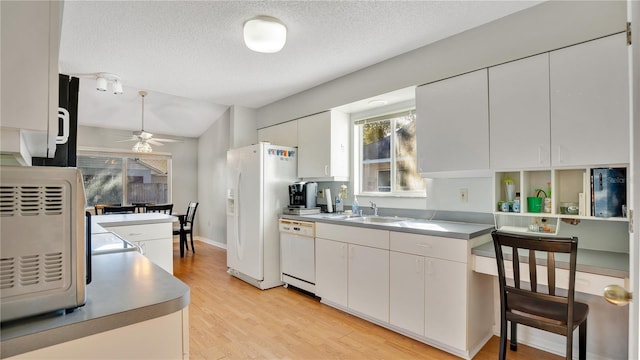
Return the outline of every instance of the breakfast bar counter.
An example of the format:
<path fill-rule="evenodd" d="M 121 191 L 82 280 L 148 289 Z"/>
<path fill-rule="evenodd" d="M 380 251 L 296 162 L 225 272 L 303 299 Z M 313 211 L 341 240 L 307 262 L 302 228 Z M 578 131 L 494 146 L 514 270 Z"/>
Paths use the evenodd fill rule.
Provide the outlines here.
<path fill-rule="evenodd" d="M 54 349 L 56 355 L 68 358 L 110 357 L 116 354 L 132 356 L 139 351 L 144 351 L 146 355 L 153 354 L 153 347 L 166 351 L 168 347 L 181 358 L 188 353 L 188 305 L 190 301 L 190 291 L 188 286 L 136 251 L 92 256 L 92 281 L 87 287 L 87 300 L 85 305 L 68 314 L 63 311 L 2 323 L 0 332 L 1 348 L 0 358 L 5 358 L 23 354 L 28 358 L 41 358 L 48 349 Z M 119 334 L 118 331 L 147 323 L 157 325 L 154 321 L 167 321 L 176 328 L 167 329 L 157 328 L 157 334 L 152 334 L 153 328 L 143 333 L 132 332 Z M 135 350 L 125 344 L 108 343 L 115 337 L 130 339 Z M 64 349 L 64 344 L 74 344 L 68 349 Z M 111 337 L 101 339 L 104 333 Z M 152 342 L 148 347 L 144 344 L 148 342 Z"/>

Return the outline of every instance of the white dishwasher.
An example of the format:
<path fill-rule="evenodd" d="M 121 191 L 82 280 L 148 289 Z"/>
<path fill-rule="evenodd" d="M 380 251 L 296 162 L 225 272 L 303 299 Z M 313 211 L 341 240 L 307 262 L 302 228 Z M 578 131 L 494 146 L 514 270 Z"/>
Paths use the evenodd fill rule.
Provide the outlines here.
<path fill-rule="evenodd" d="M 296 287 L 315 294 L 315 222 L 309 222 L 286 219 L 280 219 L 279 222 L 281 257 L 281 281 L 285 283 L 285 286 L 292 285 Z"/>

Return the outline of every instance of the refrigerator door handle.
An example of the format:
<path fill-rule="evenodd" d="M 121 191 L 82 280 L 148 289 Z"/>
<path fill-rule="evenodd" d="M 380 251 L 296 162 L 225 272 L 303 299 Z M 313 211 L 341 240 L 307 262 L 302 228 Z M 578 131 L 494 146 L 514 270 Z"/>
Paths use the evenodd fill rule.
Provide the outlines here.
<path fill-rule="evenodd" d="M 237 174 L 235 190 L 236 192 L 234 210 L 234 228 L 235 240 L 237 252 L 238 259 L 242 261 L 244 257 L 244 250 L 240 235 L 239 216 L 241 209 L 241 195 L 240 186 L 242 174 L 242 170 L 238 169 Z"/>

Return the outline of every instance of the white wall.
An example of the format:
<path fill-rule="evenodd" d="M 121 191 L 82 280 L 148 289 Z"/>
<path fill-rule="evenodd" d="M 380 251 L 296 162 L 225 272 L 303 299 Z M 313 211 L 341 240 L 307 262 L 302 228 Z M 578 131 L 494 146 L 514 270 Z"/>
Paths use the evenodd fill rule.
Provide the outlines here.
<path fill-rule="evenodd" d="M 230 116 L 231 110 L 227 110 L 221 117 L 214 122 L 212 126 L 203 133 L 198 140 L 198 157 L 197 161 L 198 173 L 198 184 L 197 189 L 199 205 L 198 212 L 198 233 L 201 240 L 220 246 L 225 246 L 226 242 L 226 191 L 227 187 L 226 164 L 226 153 L 230 146 Z"/>
<path fill-rule="evenodd" d="M 257 143 L 257 129 L 256 110 L 236 105 L 230 107 L 230 111 L 229 115 L 230 119 L 229 134 L 231 140 L 229 148 L 237 148 L 246 146 Z"/>
<path fill-rule="evenodd" d="M 197 162 L 198 143 L 197 139 L 191 138 L 180 138 L 183 142 L 173 143 L 167 143 L 163 146 L 154 146 L 153 149 L 158 152 L 170 153 L 172 160 L 172 192 L 171 200 L 174 205 L 174 212 L 179 213 L 185 213 L 189 201 L 197 201 L 198 194 L 197 189 L 197 175 L 198 171 Z M 78 126 L 78 147 L 93 148 L 99 148 L 113 150 L 119 150 L 123 152 L 130 152 L 133 142 L 117 142 L 131 137 L 131 131 L 100 128 L 98 127 Z M 163 137 L 162 133 L 155 136 Z"/>

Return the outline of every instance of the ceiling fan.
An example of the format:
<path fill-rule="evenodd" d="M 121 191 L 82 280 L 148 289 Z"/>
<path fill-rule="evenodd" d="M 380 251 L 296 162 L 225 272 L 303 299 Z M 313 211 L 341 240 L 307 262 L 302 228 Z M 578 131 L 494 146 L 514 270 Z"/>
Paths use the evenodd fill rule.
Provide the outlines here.
<path fill-rule="evenodd" d="M 144 130 L 144 100 L 147 93 L 146 91 L 139 91 L 139 95 L 141 96 L 142 100 L 142 106 L 141 131 L 134 131 L 130 139 L 124 140 L 119 142 L 132 141 L 136 141 L 132 149 L 133 151 L 138 152 L 152 152 L 151 145 L 161 146 L 165 145 L 161 142 L 180 142 L 179 140 L 158 138 L 154 138 L 152 133 L 150 133 Z"/>

